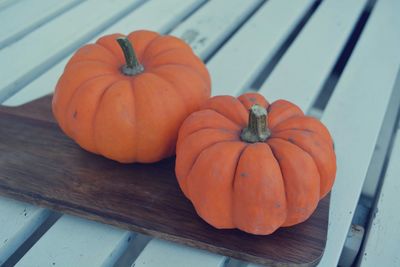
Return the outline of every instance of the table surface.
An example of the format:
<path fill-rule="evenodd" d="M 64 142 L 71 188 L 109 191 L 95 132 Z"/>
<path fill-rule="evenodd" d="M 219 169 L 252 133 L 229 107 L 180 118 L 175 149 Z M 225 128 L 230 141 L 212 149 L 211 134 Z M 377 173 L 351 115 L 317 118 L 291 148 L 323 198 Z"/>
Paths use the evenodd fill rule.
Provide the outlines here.
<path fill-rule="evenodd" d="M 6 159 L 0 162 L 0 194 L 57 211 L 108 224 L 128 230 L 198 248 L 247 261 L 279 266 L 292 265 L 315 266 L 323 255 L 327 236 L 329 205 L 329 195 L 322 199 L 314 212 L 306 222 L 290 227 L 285 227 L 268 236 L 248 234 L 238 230 L 219 230 L 209 225 L 198 216 L 191 203 L 182 193 L 175 176 L 175 158 L 169 158 L 153 164 L 121 164 L 83 150 L 62 132 L 55 122 L 51 112 L 51 95 L 20 107 L 0 109 L 0 128 L 4 129 L 0 134 L 8 142 L 0 143 L 0 153 L 8 155 Z M 24 116 L 24 112 L 28 113 L 30 117 Z M 47 113 L 41 112 L 47 109 Z"/>
<path fill-rule="evenodd" d="M 63 1 L 41 0 L 0 0 L 0 104 L 7 106 L 18 106 L 51 93 L 71 54 L 83 44 L 93 42 L 101 35 L 118 32 L 126 34 L 137 29 L 149 29 L 183 38 L 206 63 L 212 77 L 213 95 L 227 94 L 237 95 L 250 90 L 260 91 L 270 101 L 282 98 L 295 102 L 307 113 L 320 119 L 330 130 L 335 141 L 338 169 L 335 185 L 331 193 L 328 235 L 326 249 L 319 266 L 349 266 L 361 249 L 360 257 L 356 259 L 358 266 L 375 266 L 385 258 L 385 266 L 399 265 L 396 246 L 400 243 L 400 233 L 393 223 L 400 221 L 393 206 L 399 184 L 397 177 L 400 171 L 395 162 L 399 155 L 400 142 L 396 135 L 400 102 L 399 54 L 400 40 L 400 0 L 325 0 L 321 1 L 307 0 L 244 0 L 131 0 L 69 0 Z M 16 201 L 5 197 L 0 198 L 0 265 L 35 266 L 238 266 L 252 265 L 234 259 L 120 229 Z M 361 206 L 375 216 L 366 216 L 359 227 L 366 229 L 364 237 L 351 226 L 359 216 Z"/>

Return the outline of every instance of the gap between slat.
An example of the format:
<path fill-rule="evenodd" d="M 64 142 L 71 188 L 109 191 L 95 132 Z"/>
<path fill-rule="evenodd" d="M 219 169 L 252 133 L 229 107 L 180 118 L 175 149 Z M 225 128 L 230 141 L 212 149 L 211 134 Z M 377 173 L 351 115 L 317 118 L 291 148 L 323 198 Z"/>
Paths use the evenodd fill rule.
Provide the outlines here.
<path fill-rule="evenodd" d="M 64 49 L 59 51 L 51 57 L 50 56 L 48 60 L 37 65 L 35 70 L 31 70 L 26 73 L 22 76 L 16 79 L 12 84 L 12 85 L 6 83 L 0 92 L 0 103 L 12 96 L 19 91 L 25 86 L 49 70 L 55 65 L 61 61 L 76 50 L 76 48 L 81 46 L 91 39 L 107 29 L 109 27 L 117 22 L 122 19 L 134 10 L 138 8 L 147 1 L 141 0 L 137 0 L 124 10 L 120 10 L 111 17 L 106 21 L 100 24 L 95 28 L 85 35 L 79 38 L 70 44 Z"/>
<path fill-rule="evenodd" d="M 137 233 L 136 237 L 135 238 L 130 244 L 125 251 L 117 261 L 114 266 L 115 267 L 120 267 L 131 266 L 152 238 L 152 237 L 145 235 Z"/>
<path fill-rule="evenodd" d="M 249 13 L 247 17 L 243 20 L 241 24 L 237 25 L 237 27 L 229 34 L 226 37 L 217 47 L 215 47 L 214 51 L 210 53 L 207 57 L 202 59 L 204 63 L 207 63 L 220 49 L 220 48 L 224 46 L 226 42 L 228 42 L 230 38 L 236 34 L 241 28 L 244 25 L 250 20 L 253 16 L 268 0 L 264 0 L 252 11 Z"/>
<path fill-rule="evenodd" d="M 279 61 L 283 56 L 293 42 L 306 24 L 312 16 L 317 9 L 320 4 L 321 4 L 322 0 L 316 0 L 298 24 L 288 36 L 281 46 L 272 57 L 271 59 L 265 66 L 260 73 L 253 82 L 250 87 L 256 91 L 258 91 L 262 85 L 267 79 Z"/>
<path fill-rule="evenodd" d="M 354 27 L 352 32 L 349 37 L 338 58 L 332 70 L 321 89 L 320 92 L 313 105 L 313 107 L 320 110 L 324 110 L 344 69 L 364 29 L 373 8 L 376 0 L 370 0 L 367 4 Z"/>
<path fill-rule="evenodd" d="M 391 133 L 390 141 L 388 142 L 388 146 L 385 154 L 385 158 L 382 164 L 381 169 L 376 188 L 376 191 L 373 199 L 367 199 L 373 202 L 373 206 L 369 207 L 369 212 L 367 216 L 366 215 L 368 221 L 364 222 L 364 229 L 370 229 L 373 222 L 375 216 L 374 212 L 379 201 L 379 196 L 381 193 L 383 183 L 385 178 L 393 148 L 393 145 L 395 141 L 396 135 L 399 129 L 400 123 L 400 105 L 397 105 L 396 111 L 395 109 L 396 114 L 393 127 Z M 364 237 L 361 244 L 360 248 L 361 248 L 359 252 L 362 252 L 364 247 L 367 240 L 368 232 Z M 398 77 L 396 82 L 397 91 L 400 91 L 400 69 L 399 67 Z M 396 89 L 394 89 L 391 98 L 393 101 L 393 95 L 396 94 Z M 357 255 L 355 262 L 359 259 L 362 255 Z M 378 144 L 381 137 L 381 131 L 378 138 Z M 389 108 L 387 112 L 391 111 Z M 375 159 L 372 157 L 371 161 Z M 387 127 L 392 126 L 391 124 Z M 367 175 L 368 178 L 368 172 Z"/>
<path fill-rule="evenodd" d="M 21 1 L 22 0 L 4 0 L 0 2 L 0 10 L 3 10 Z"/>
<path fill-rule="evenodd" d="M 169 29 L 162 33 L 164 35 L 168 35 L 176 28 L 181 24 L 182 24 L 188 19 L 195 13 L 199 10 L 206 4 L 208 3 L 208 1 L 204 1 L 195 8 L 189 12 L 184 16 L 183 17 L 179 22 L 171 26 Z"/>
<path fill-rule="evenodd" d="M 43 25 L 49 22 L 60 15 L 66 12 L 67 12 L 78 5 L 82 3 L 82 1 L 74 0 L 76 1 L 73 1 L 67 5 L 57 10 L 54 10 L 52 13 L 22 30 L 7 38 L 0 42 L 0 49 L 2 49 L 24 37 L 26 34 L 39 28 Z"/>
<path fill-rule="evenodd" d="M 61 213 L 53 212 L 51 212 L 49 216 L 32 234 L 10 257 L 6 260 L 2 266 L 5 267 L 10 267 L 15 265 L 26 253 L 49 229 L 53 226 L 62 215 Z"/>

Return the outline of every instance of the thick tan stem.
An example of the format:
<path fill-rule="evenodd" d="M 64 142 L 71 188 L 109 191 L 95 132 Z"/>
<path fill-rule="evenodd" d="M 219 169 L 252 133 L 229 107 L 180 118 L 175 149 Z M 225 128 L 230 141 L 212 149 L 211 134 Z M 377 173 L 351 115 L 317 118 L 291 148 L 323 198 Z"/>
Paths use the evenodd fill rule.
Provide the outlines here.
<path fill-rule="evenodd" d="M 242 130 L 241 139 L 246 142 L 252 143 L 259 142 L 263 142 L 270 136 L 270 132 L 268 128 L 267 121 L 267 113 L 266 109 L 259 105 L 255 104 L 250 108 L 249 113 L 249 117 L 248 126 Z"/>

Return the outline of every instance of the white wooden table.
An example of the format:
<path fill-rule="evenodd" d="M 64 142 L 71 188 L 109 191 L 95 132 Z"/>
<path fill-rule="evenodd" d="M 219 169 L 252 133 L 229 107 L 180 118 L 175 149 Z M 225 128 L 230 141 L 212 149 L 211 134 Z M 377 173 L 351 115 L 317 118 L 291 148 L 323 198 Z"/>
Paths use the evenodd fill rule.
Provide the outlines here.
<path fill-rule="evenodd" d="M 127 33 L 143 28 L 171 34 L 185 39 L 207 64 L 212 77 L 213 95 L 228 94 L 237 95 L 248 90 L 259 90 L 271 101 L 282 98 L 295 102 L 306 112 L 321 119 L 330 130 L 335 141 L 338 169 L 336 181 L 331 196 L 328 238 L 325 252 L 318 266 L 349 266 L 353 263 L 363 266 L 399 266 L 400 232 L 400 216 L 398 210 L 400 183 L 400 130 L 397 130 L 400 101 L 400 0 L 325 0 L 321 1 L 307 0 L 214 0 L 210 1 L 200 0 L 63 0 L 0 0 L 0 103 L 9 106 L 17 106 L 52 92 L 56 82 L 72 52 L 85 43 L 92 42 L 102 35 L 115 32 Z M 52 211 L 0 197 L 0 265 L 9 266 L 164 266 L 244 266 L 248 264 L 219 255 L 156 239 L 68 215 L 57 215 Z"/>

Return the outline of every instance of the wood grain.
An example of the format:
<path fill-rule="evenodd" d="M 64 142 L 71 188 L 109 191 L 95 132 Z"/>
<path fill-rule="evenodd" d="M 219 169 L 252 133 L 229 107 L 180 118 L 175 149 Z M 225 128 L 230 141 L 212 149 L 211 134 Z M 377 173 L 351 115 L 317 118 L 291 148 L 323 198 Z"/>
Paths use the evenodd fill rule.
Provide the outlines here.
<path fill-rule="evenodd" d="M 329 196 L 322 200 L 313 216 L 304 223 L 288 228 L 283 228 L 269 236 L 255 236 L 236 230 L 216 230 L 204 222 L 195 212 L 191 204 L 181 193 L 174 174 L 174 157 L 155 164 L 121 164 L 84 151 L 71 140 L 65 136 L 51 118 L 50 107 L 50 96 L 17 108 L 0 108 L 0 194 L 60 211 L 76 215 L 156 237 L 181 243 L 247 261 L 274 266 L 314 266 L 319 262 L 325 246 L 328 222 Z"/>
<path fill-rule="evenodd" d="M 55 122 L 55 120 L 52 114 L 51 106 L 51 102 L 52 96 L 46 96 L 41 98 L 40 98 L 20 106 L 16 107 L 0 106 L 0 112 L 4 112 L 19 115 L 25 117 L 32 118 L 40 120 Z"/>

